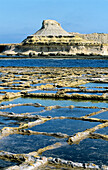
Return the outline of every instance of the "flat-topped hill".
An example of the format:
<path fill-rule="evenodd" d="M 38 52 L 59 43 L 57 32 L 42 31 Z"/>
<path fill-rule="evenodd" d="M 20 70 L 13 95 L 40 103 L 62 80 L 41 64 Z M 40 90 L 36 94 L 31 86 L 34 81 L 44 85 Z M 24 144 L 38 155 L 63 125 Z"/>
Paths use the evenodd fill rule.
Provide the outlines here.
<path fill-rule="evenodd" d="M 2 54 L 3 55 L 23 55 L 28 56 L 26 55 L 33 56 L 59 56 L 63 55 L 64 56 L 86 55 L 90 55 L 94 56 L 99 55 L 103 56 L 108 55 L 108 44 L 106 44 L 107 40 L 107 39 L 101 37 L 105 36 L 106 37 L 103 33 L 100 37 L 100 35 L 96 34 L 89 36 L 87 34 L 81 35 L 83 34 L 73 33 L 69 33 L 63 29 L 59 23 L 57 21 L 53 20 L 44 20 L 42 23 L 42 27 L 35 33 L 29 36 L 19 44 L 16 44 L 0 45 L 0 51 Z"/>
<path fill-rule="evenodd" d="M 41 29 L 40 29 L 34 34 L 32 35 L 35 36 L 61 36 L 59 35 L 64 36 L 71 36 L 71 34 L 65 31 L 57 21 L 53 20 L 45 20 L 42 22 L 42 26 Z"/>
<path fill-rule="evenodd" d="M 90 43 L 90 41 L 86 40 L 81 37 L 77 35 L 72 35 L 63 29 L 59 23 L 57 21 L 53 20 L 45 20 L 42 23 L 42 25 L 41 29 L 40 29 L 35 33 L 27 37 L 22 43 L 24 45 L 38 45 L 42 44 L 46 45 L 50 45 L 59 44 L 57 45 L 67 44 L 69 45 L 73 43 Z"/>

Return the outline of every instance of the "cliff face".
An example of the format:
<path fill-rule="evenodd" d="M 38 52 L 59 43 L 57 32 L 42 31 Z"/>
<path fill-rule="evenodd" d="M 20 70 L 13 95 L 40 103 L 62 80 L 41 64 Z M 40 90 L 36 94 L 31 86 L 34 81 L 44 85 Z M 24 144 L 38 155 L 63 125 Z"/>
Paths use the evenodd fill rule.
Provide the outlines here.
<path fill-rule="evenodd" d="M 32 44 L 27 43 L 25 44 L 15 45 L 10 47 L 10 45 L 6 47 L 2 54 L 7 55 L 23 55 L 38 56 L 43 55 L 47 56 L 54 55 L 58 56 L 63 55 L 67 56 L 70 55 L 90 55 L 94 56 L 99 55 L 103 56 L 104 55 L 108 56 L 108 45 L 104 45 L 97 43 L 90 43 L 74 42 L 68 43 L 64 42 L 60 43 L 50 43 L 40 42 L 42 43 Z"/>
<path fill-rule="evenodd" d="M 108 34 L 100 33 L 84 34 L 76 33 L 70 33 L 73 35 L 78 35 L 82 38 L 86 40 L 94 41 L 99 42 L 104 44 L 108 44 Z"/>
<path fill-rule="evenodd" d="M 29 36 L 21 43 L 20 44 L 16 44 L 0 45 L 0 52 L 4 52 L 1 54 L 8 55 L 36 55 L 34 56 L 41 55 L 106 55 L 107 57 L 108 53 L 108 34 L 95 34 L 97 33 L 92 34 L 88 34 L 70 33 L 66 32 L 60 25 L 59 23 L 53 20 L 47 20 L 43 21 L 41 29 L 39 29 L 36 33 Z"/>

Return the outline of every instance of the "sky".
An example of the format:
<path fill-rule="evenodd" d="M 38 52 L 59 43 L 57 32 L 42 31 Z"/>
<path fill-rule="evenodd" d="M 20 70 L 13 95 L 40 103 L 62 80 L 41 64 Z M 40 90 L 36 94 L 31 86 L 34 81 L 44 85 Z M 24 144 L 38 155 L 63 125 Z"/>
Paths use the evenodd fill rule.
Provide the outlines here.
<path fill-rule="evenodd" d="M 55 20 L 61 24 L 62 28 L 69 32 L 90 33 L 95 33 L 93 32 L 102 33 L 108 33 L 108 0 L 0 0 L 0 43 L 19 43 L 23 41 L 26 37 L 34 33 L 41 28 L 42 22 L 43 20 L 50 19 Z"/>

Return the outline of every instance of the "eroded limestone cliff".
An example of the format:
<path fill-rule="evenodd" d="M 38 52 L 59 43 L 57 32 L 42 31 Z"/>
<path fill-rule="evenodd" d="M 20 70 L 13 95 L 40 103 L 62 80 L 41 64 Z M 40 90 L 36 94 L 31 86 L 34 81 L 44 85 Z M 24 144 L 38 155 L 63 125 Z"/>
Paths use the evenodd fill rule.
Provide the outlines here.
<path fill-rule="evenodd" d="M 107 56 L 108 54 L 108 35 L 106 34 L 86 34 L 70 33 L 66 32 L 60 25 L 59 23 L 53 20 L 44 20 L 42 24 L 42 27 L 36 33 L 29 36 L 21 43 L 19 44 L 8 44 L 0 45 L 0 52 L 5 55 L 20 55 L 39 56 L 54 56 L 52 55 L 58 56 L 62 55 L 67 56 L 67 55 L 71 56 L 80 55 L 92 55 L 97 56 L 95 55 Z"/>
<path fill-rule="evenodd" d="M 102 33 L 96 33 L 86 34 L 74 33 L 74 32 L 70 34 L 74 35 L 77 35 L 84 39 L 88 40 L 93 41 L 99 42 L 104 44 L 108 44 L 108 34 Z"/>

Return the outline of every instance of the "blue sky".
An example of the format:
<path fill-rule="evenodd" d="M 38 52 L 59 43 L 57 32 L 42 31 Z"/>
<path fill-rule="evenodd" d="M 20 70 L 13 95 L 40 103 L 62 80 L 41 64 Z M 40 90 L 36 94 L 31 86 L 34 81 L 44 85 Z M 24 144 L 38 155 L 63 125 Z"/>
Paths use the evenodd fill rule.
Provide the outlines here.
<path fill-rule="evenodd" d="M 39 29 L 40 29 L 42 21 L 46 19 L 52 19 L 58 21 L 65 30 L 69 32 L 90 33 L 98 32 L 99 33 L 108 33 L 108 0 L 0 0 L 0 43 L 11 43 L 20 42 L 28 36 L 34 33 Z"/>

